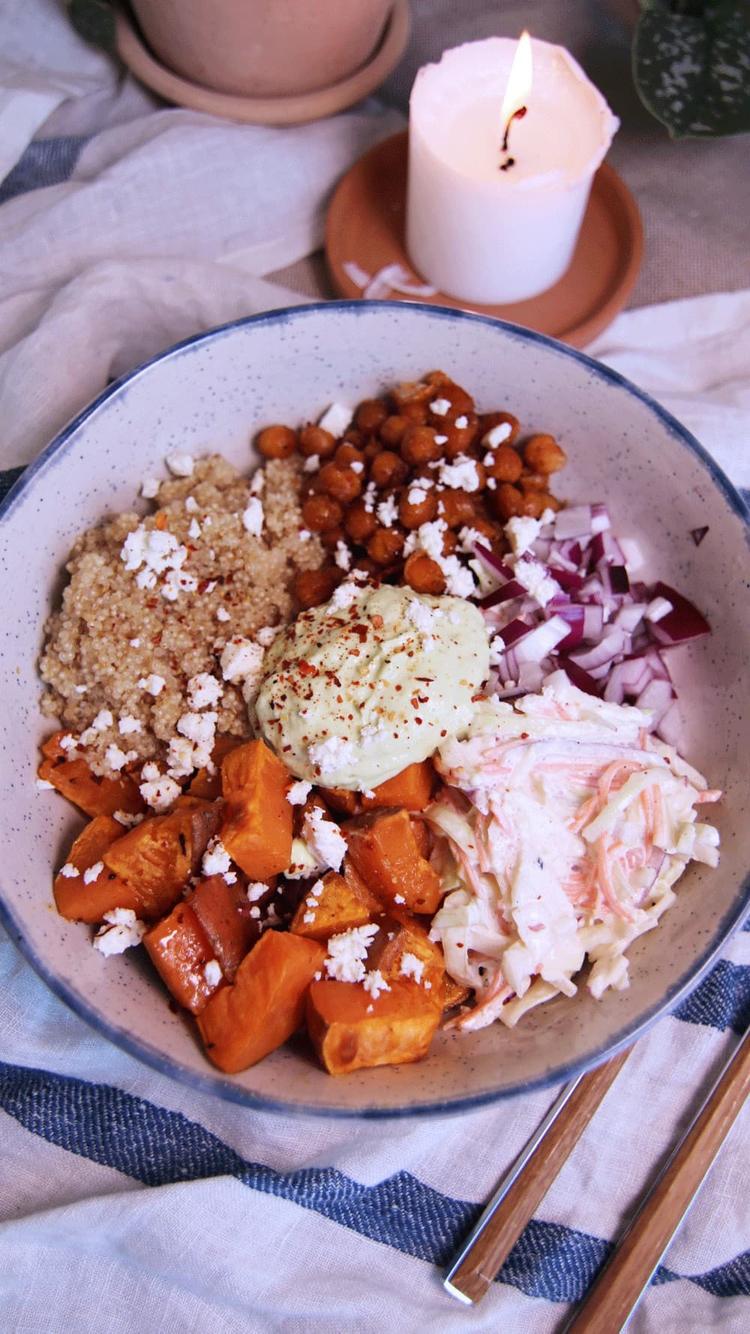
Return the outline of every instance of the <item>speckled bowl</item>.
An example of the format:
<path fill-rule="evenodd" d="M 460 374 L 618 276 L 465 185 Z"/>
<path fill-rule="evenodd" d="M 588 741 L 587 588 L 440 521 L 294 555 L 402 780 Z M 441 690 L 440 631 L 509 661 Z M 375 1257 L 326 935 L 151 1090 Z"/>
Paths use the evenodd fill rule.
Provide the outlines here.
<path fill-rule="evenodd" d="M 541 1084 L 551 1084 L 616 1052 L 683 997 L 710 965 L 747 908 L 750 825 L 746 811 L 750 730 L 743 714 L 745 665 L 750 659 L 750 625 L 741 602 L 750 571 L 747 519 L 732 487 L 689 434 L 643 393 L 583 355 L 543 337 L 490 319 L 421 306 L 357 301 L 316 305 L 254 317 L 186 341 L 110 387 L 51 444 L 6 500 L 0 520 L 0 553 L 6 621 L 1 667 L 3 864 L 0 870 L 0 916 L 25 955 L 58 995 L 95 1028 L 149 1064 L 180 1079 L 246 1105 L 333 1115 L 416 1115 L 473 1107 Z M 529 429 L 555 432 L 571 456 L 559 490 L 572 499 L 604 499 L 611 507 L 617 532 L 638 536 L 652 573 L 687 591 L 712 620 L 713 637 L 676 652 L 672 660 L 685 714 L 685 752 L 727 795 L 715 812 L 722 836 L 722 862 L 717 873 L 693 865 L 680 883 L 679 899 L 658 928 L 630 949 L 632 983 L 629 990 L 594 1001 L 586 993 L 536 1009 L 512 1032 L 498 1025 L 468 1036 L 442 1034 L 422 1064 L 362 1072 L 335 1081 L 318 1069 L 302 1044 L 290 1045 L 243 1074 L 224 1078 L 203 1058 L 190 1022 L 173 1014 L 139 950 L 107 960 L 89 946 L 89 929 L 58 918 L 51 898 L 51 872 L 61 861 L 78 818 L 56 794 L 35 792 L 36 743 L 50 729 L 39 713 L 35 663 L 50 602 L 60 594 L 62 566 L 75 534 L 107 513 L 131 506 L 141 478 L 158 470 L 163 456 L 175 446 L 198 453 L 219 448 L 240 467 L 252 468 L 251 434 L 264 423 L 313 417 L 334 399 L 352 402 L 439 365 L 471 390 L 482 407 L 509 406 Z M 709 533 L 697 548 L 689 531 L 705 524 Z"/>

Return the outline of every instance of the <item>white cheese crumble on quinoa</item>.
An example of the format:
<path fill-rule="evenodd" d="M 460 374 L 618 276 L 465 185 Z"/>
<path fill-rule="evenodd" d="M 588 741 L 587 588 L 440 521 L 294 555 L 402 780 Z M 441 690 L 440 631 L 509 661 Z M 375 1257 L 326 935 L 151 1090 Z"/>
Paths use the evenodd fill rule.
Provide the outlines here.
<path fill-rule="evenodd" d="M 217 704 L 222 697 L 223 691 L 221 684 L 214 676 L 207 672 L 201 672 L 189 679 L 187 686 L 188 703 L 192 709 L 200 710 Z"/>
<path fill-rule="evenodd" d="M 140 678 L 137 683 L 139 689 L 146 691 L 156 698 L 167 683 L 165 678 L 156 673 L 151 673 L 146 677 Z"/>
<path fill-rule="evenodd" d="M 237 636 L 227 642 L 221 654 L 220 664 L 224 680 L 234 683 L 240 680 L 256 680 L 260 678 L 263 658 L 263 650 L 262 646 L 246 638 Z"/>
<path fill-rule="evenodd" d="M 147 763 L 143 768 L 141 776 L 142 781 L 139 787 L 140 795 L 149 807 L 158 813 L 168 810 L 182 791 L 179 784 L 166 774 L 162 775 L 155 763 Z"/>
<path fill-rule="evenodd" d="M 122 715 L 118 722 L 118 730 L 121 735 L 127 735 L 142 732 L 142 724 L 140 720 L 130 715 Z"/>
<path fill-rule="evenodd" d="M 160 484 L 159 480 L 151 476 L 147 476 L 142 480 L 140 491 L 142 497 L 148 499 L 154 499 L 158 494 Z"/>
<path fill-rule="evenodd" d="M 264 514 L 262 502 L 258 498 L 253 496 L 250 499 L 242 515 L 242 520 L 243 526 L 248 533 L 253 536 L 260 537 L 263 528 L 264 518 Z"/>

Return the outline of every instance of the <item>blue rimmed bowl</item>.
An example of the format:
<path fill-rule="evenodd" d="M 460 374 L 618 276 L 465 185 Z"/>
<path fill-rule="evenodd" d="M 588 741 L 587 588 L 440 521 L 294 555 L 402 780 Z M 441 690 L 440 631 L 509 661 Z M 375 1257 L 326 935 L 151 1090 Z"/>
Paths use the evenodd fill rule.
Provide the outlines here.
<path fill-rule="evenodd" d="M 553 340 L 486 318 L 414 304 L 357 301 L 307 306 L 239 321 L 182 343 L 111 386 L 57 437 L 11 492 L 0 511 L 0 554 L 6 623 L 0 666 L 3 860 L 0 870 L 0 917 L 26 957 L 59 996 L 95 1028 L 142 1060 L 174 1077 L 246 1105 L 332 1115 L 415 1115 L 464 1109 L 562 1079 L 611 1055 L 675 1005 L 699 981 L 746 912 L 749 897 L 750 827 L 746 814 L 750 728 L 744 714 L 746 664 L 750 659 L 750 622 L 744 612 L 750 564 L 747 517 L 737 493 L 688 432 L 648 397 L 613 372 Z M 141 478 L 158 470 L 165 454 L 178 447 L 196 453 L 219 450 L 243 470 L 255 465 L 250 436 L 263 423 L 312 418 L 334 399 L 351 403 L 439 366 L 468 387 L 482 408 L 508 407 L 528 429 L 555 433 L 570 455 L 558 491 L 572 500 L 607 500 L 617 533 L 638 538 L 649 573 L 685 590 L 711 619 L 713 636 L 677 652 L 672 661 L 685 716 L 684 753 L 727 795 L 713 811 L 722 834 L 722 865 L 714 872 L 693 864 L 680 882 L 677 901 L 657 929 L 631 946 L 631 987 L 596 1002 L 585 992 L 532 1011 L 513 1032 L 499 1025 L 468 1035 L 442 1034 L 422 1064 L 360 1072 L 335 1081 L 318 1069 L 302 1045 L 290 1045 L 243 1074 L 225 1078 L 205 1061 L 188 1020 L 171 1012 L 160 984 L 136 952 L 106 960 L 89 946 L 90 929 L 58 918 L 52 901 L 51 878 L 79 821 L 57 794 L 35 791 L 36 746 L 50 728 L 39 713 L 36 665 L 49 607 L 60 591 L 62 567 L 75 536 L 106 514 L 132 507 Z M 690 530 L 707 526 L 707 537 L 696 547 Z"/>

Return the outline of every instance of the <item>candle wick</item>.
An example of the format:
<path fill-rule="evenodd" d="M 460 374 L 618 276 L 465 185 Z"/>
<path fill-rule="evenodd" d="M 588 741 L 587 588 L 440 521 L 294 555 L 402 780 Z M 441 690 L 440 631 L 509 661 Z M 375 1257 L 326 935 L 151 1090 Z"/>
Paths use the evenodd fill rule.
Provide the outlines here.
<path fill-rule="evenodd" d="M 511 128 L 515 120 L 520 120 L 527 114 L 527 110 L 526 106 L 521 106 L 514 111 L 507 121 L 504 132 L 501 148 L 501 152 L 506 155 L 505 160 L 500 163 L 500 170 L 505 171 L 515 164 L 515 158 L 509 156 L 509 141 Z"/>

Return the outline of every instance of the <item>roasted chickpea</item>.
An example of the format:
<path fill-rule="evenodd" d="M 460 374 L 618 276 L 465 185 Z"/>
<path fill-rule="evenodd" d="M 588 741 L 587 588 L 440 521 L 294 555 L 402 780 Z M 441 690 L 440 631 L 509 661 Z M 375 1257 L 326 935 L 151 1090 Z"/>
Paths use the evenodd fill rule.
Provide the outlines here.
<path fill-rule="evenodd" d="M 369 437 L 365 432 L 361 431 L 351 424 L 344 433 L 342 442 L 351 444 L 359 449 L 363 449 Z"/>
<path fill-rule="evenodd" d="M 550 509 L 557 513 L 562 507 L 562 503 L 550 493 L 546 492 L 542 492 L 540 495 L 541 500 L 543 503 L 543 508 L 542 513 L 546 509 Z"/>
<path fill-rule="evenodd" d="M 355 413 L 354 421 L 357 428 L 366 433 L 373 433 L 379 430 L 388 415 L 388 408 L 382 400 L 372 399 L 361 402 Z"/>
<path fill-rule="evenodd" d="M 416 592 L 431 595 L 440 595 L 445 592 L 446 584 L 445 576 L 437 563 L 423 551 L 418 551 L 411 554 L 407 559 L 404 566 L 404 577 L 407 584 Z"/>
<path fill-rule="evenodd" d="M 464 415 L 473 414 L 475 405 L 473 398 L 460 386 L 448 380 L 435 386 L 434 391 L 428 403 L 428 419 L 432 425 L 437 426 L 454 423 L 456 418 Z M 447 401 L 450 406 L 446 412 L 435 411 L 432 407 L 433 402 Z"/>
<path fill-rule="evenodd" d="M 348 509 L 344 518 L 344 527 L 350 539 L 364 545 L 372 535 L 378 525 L 374 512 L 367 510 L 363 501 L 361 499 L 354 502 Z"/>
<path fill-rule="evenodd" d="M 365 454 L 363 450 L 350 442 L 346 441 L 341 444 L 337 447 L 334 457 L 335 462 L 343 466 L 350 466 L 353 462 L 360 463 L 365 463 Z M 355 472 L 360 471 L 355 468 Z"/>
<path fill-rule="evenodd" d="M 370 477 L 379 489 L 397 485 L 404 481 L 408 471 L 407 465 L 400 456 L 389 450 L 383 450 L 371 461 L 370 472 Z"/>
<path fill-rule="evenodd" d="M 339 526 L 320 532 L 320 542 L 326 550 L 330 552 L 335 552 L 340 541 L 346 543 L 346 534 L 343 527 Z"/>
<path fill-rule="evenodd" d="M 401 553 L 405 539 L 404 534 L 399 529 L 379 527 L 370 539 L 367 545 L 367 554 L 380 566 L 386 566 L 396 559 Z"/>
<path fill-rule="evenodd" d="M 502 444 L 491 451 L 493 461 L 487 465 L 488 475 L 494 477 L 497 481 L 513 483 L 517 482 L 523 472 L 523 464 L 520 456 L 516 450 L 507 444 Z"/>
<path fill-rule="evenodd" d="M 537 519 L 541 517 L 545 507 L 544 498 L 544 493 L 539 491 L 528 491 L 523 496 L 523 504 L 521 512 L 524 516 L 532 517 Z"/>
<path fill-rule="evenodd" d="M 310 424 L 301 430 L 299 436 L 299 452 L 306 457 L 317 456 L 323 459 L 331 457 L 336 449 L 336 441 L 332 433 L 318 426 Z"/>
<path fill-rule="evenodd" d="M 560 470 L 567 461 L 566 453 L 552 436 L 547 434 L 534 434 L 526 442 L 523 449 L 525 463 L 528 468 L 537 473 L 550 474 Z"/>
<path fill-rule="evenodd" d="M 510 426 L 510 433 L 501 443 L 511 446 L 516 440 L 520 431 L 520 424 L 518 419 L 512 414 L 503 410 L 479 415 L 479 427 L 480 437 L 483 441 L 485 436 L 497 426 L 504 425 Z"/>
<path fill-rule="evenodd" d="M 262 429 L 256 438 L 257 449 L 266 459 L 284 459 L 289 457 L 295 452 L 297 445 L 297 433 L 289 427 L 281 425 L 273 425 Z"/>
<path fill-rule="evenodd" d="M 471 522 L 476 514 L 476 504 L 471 494 L 460 490 L 447 489 L 438 493 L 438 515 L 444 519 L 449 528 L 459 527 Z"/>
<path fill-rule="evenodd" d="M 322 467 L 319 474 L 321 484 L 328 495 L 346 505 L 358 497 L 362 489 L 362 475 L 355 472 L 349 467 L 342 466 L 334 462 L 329 462 Z"/>
<path fill-rule="evenodd" d="M 525 500 L 522 492 L 516 487 L 508 483 L 500 483 L 495 492 L 490 492 L 490 502 L 498 516 L 504 520 L 526 513 L 524 508 Z"/>
<path fill-rule="evenodd" d="M 321 533 L 340 526 L 343 518 L 343 510 L 338 501 L 328 494 L 311 495 L 304 502 L 301 509 L 302 519 L 306 528 L 313 532 Z"/>
<path fill-rule="evenodd" d="M 478 420 L 474 412 L 465 414 L 459 414 L 455 421 L 446 425 L 442 432 L 437 427 L 438 435 L 443 434 L 447 437 L 443 447 L 446 458 L 453 459 L 465 452 L 470 448 L 476 439 L 478 431 Z"/>
<path fill-rule="evenodd" d="M 484 538 L 489 546 L 496 546 L 502 542 L 503 538 L 502 532 L 498 525 L 490 520 L 482 516 L 474 516 L 470 523 L 470 527 Z"/>
<path fill-rule="evenodd" d="M 399 502 L 399 520 L 406 529 L 415 529 L 424 523 L 431 522 L 437 515 L 437 499 L 434 488 L 426 489 L 420 487 L 418 481 L 414 480 L 402 491 Z"/>
<path fill-rule="evenodd" d="M 368 556 L 364 554 L 360 554 L 352 561 L 352 569 L 362 571 L 370 576 L 380 576 L 380 566 Z"/>
<path fill-rule="evenodd" d="M 366 462 L 369 463 L 382 451 L 383 447 L 381 440 L 376 437 L 371 437 L 364 446 L 362 451 Z"/>
<path fill-rule="evenodd" d="M 545 491 L 549 483 L 549 476 L 524 470 L 521 474 L 518 483 L 519 487 L 524 493 Z"/>
<path fill-rule="evenodd" d="M 307 609 L 318 605 L 328 600 L 341 579 L 343 573 L 334 566 L 327 566 L 316 570 L 307 570 L 299 571 L 295 576 L 293 585 L 295 596 L 303 609 Z"/>
<path fill-rule="evenodd" d="M 403 437 L 404 433 L 409 425 L 408 419 L 400 415 L 389 415 L 382 424 L 379 432 L 381 441 L 390 448 L 397 448 L 400 444 Z"/>
<path fill-rule="evenodd" d="M 455 553 L 458 545 L 458 538 L 456 532 L 447 527 L 443 534 L 442 551 L 443 556 L 447 556 Z"/>
<path fill-rule="evenodd" d="M 391 393 L 390 397 L 395 407 L 396 412 L 413 420 L 409 413 L 405 409 L 417 406 L 423 407 L 426 415 L 426 405 L 429 398 L 434 397 L 434 385 L 423 380 L 415 382 L 405 382 L 396 387 Z"/>
<path fill-rule="evenodd" d="M 411 424 L 421 425 L 427 423 L 428 411 L 426 402 L 414 399 L 398 405 L 397 410 L 399 415 L 407 420 Z"/>
<path fill-rule="evenodd" d="M 436 439 L 437 432 L 426 426 L 412 425 L 405 432 L 401 442 L 401 455 L 411 466 L 419 466 L 440 458 L 442 454 L 442 446 Z"/>

